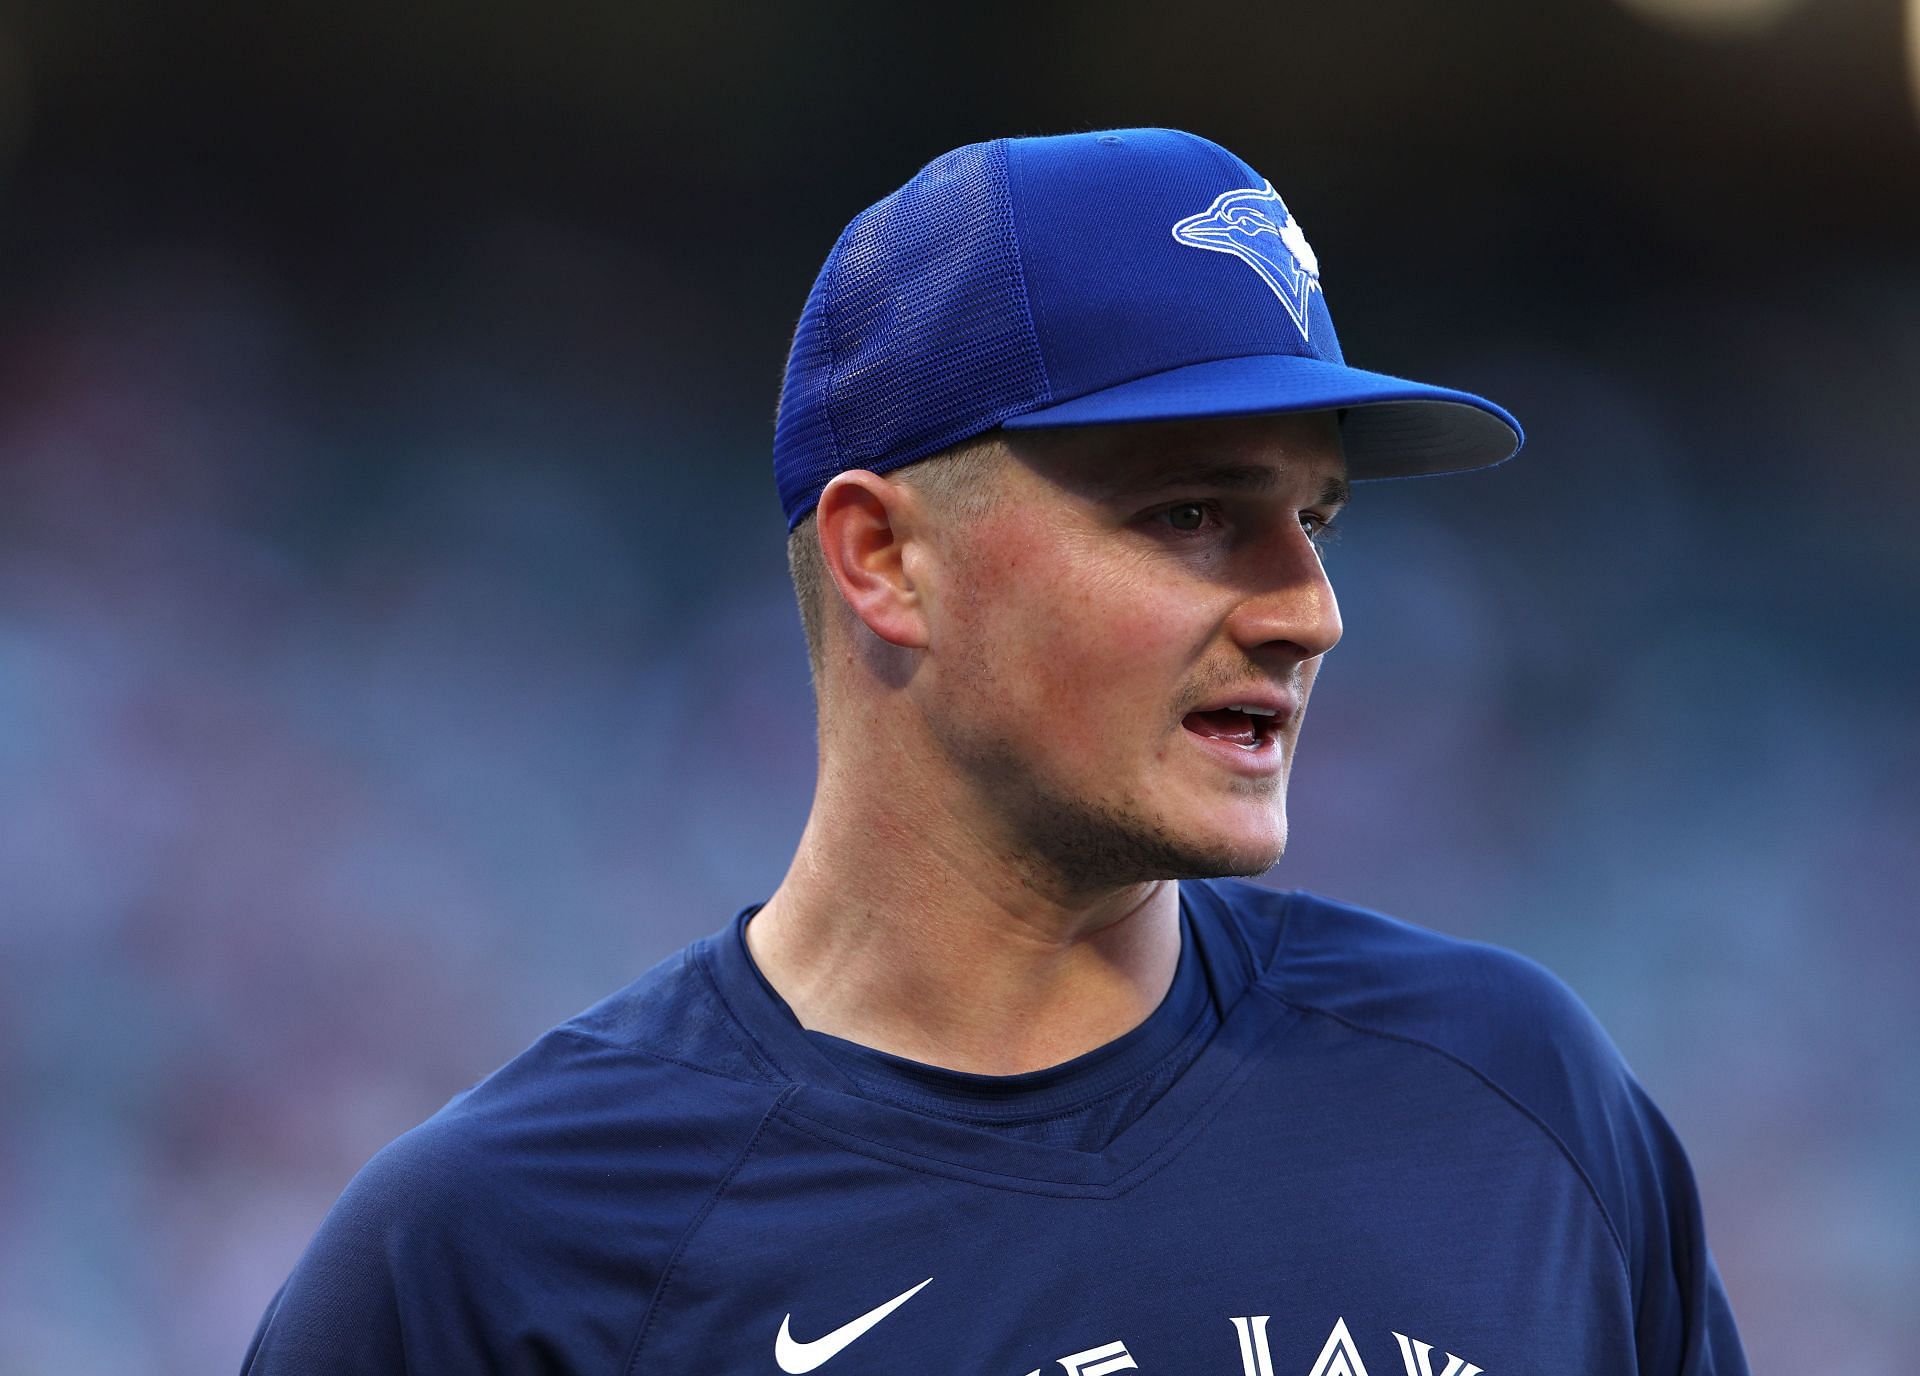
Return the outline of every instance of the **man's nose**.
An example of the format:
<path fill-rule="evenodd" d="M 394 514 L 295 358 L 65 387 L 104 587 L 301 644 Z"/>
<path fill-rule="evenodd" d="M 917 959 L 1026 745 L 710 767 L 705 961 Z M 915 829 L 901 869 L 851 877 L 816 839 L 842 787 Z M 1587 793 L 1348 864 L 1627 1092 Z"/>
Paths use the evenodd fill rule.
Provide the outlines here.
<path fill-rule="evenodd" d="M 1301 660 L 1323 655 L 1339 641 L 1343 627 L 1336 598 L 1319 553 L 1305 532 L 1295 524 L 1289 533 L 1247 552 L 1246 594 L 1228 622 L 1231 635 L 1247 651 L 1281 642 L 1292 644 Z"/>

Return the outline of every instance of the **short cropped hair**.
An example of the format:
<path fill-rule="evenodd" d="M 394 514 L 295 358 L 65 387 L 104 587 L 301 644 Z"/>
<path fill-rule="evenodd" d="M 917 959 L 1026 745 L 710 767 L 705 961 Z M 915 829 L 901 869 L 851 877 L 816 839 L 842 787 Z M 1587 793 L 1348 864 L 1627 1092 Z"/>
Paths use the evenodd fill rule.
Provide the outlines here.
<path fill-rule="evenodd" d="M 1007 454 L 998 433 L 991 430 L 895 470 L 889 476 L 915 489 L 945 519 L 961 522 L 977 519 L 990 510 L 999 496 L 998 471 Z M 825 598 L 834 591 L 822 561 L 813 510 L 808 512 L 790 533 L 787 548 L 788 565 L 805 635 L 816 701 L 821 694 L 825 654 Z"/>

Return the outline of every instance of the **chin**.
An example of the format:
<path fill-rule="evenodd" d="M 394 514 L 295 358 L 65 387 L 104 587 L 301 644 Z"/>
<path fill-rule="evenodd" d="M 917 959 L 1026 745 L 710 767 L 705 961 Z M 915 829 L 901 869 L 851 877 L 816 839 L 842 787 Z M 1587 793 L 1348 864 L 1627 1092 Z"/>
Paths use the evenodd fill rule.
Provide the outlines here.
<path fill-rule="evenodd" d="M 1219 825 L 1166 826 L 1153 828 L 1153 838 L 1141 847 L 1139 858 L 1152 872 L 1138 877 L 1185 879 L 1259 876 L 1273 868 L 1281 859 L 1287 844 L 1286 818 L 1267 816 L 1241 827 L 1223 827 Z"/>
<path fill-rule="evenodd" d="M 1258 876 L 1273 868 L 1286 848 L 1288 828 L 1284 799 L 1269 789 L 1258 795 L 1161 797 L 1159 807 L 1141 806 L 1154 792 L 1148 788 L 1095 801 L 1084 790 L 1042 786 L 1031 772 L 1010 770 L 995 781 L 995 800 L 1009 823 L 1009 840 L 1041 869 L 1071 886 L 1099 890 L 1122 884 L 1162 880 Z"/>
<path fill-rule="evenodd" d="M 1184 815 L 1166 817 L 1164 834 L 1182 836 L 1196 868 L 1186 878 L 1261 875 L 1279 862 L 1288 844 L 1289 826 L 1284 799 L 1270 794 L 1257 797 L 1239 796 L 1227 802 L 1212 799 Z"/>
<path fill-rule="evenodd" d="M 1286 848 L 1286 834 L 1283 826 L 1277 837 L 1270 834 L 1217 843 L 1203 852 L 1195 850 L 1196 870 L 1178 877 L 1193 878 L 1248 877 L 1263 874 L 1279 862 Z"/>

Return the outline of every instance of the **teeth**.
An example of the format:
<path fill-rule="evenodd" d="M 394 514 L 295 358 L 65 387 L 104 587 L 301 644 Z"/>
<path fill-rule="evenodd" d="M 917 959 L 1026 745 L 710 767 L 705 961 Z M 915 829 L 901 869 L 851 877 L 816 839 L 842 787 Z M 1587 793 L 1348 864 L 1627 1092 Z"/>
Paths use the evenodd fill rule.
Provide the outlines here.
<path fill-rule="evenodd" d="M 1276 716 L 1275 710 L 1262 707 L 1245 705 L 1235 705 L 1225 709 L 1251 715 L 1264 716 Z"/>

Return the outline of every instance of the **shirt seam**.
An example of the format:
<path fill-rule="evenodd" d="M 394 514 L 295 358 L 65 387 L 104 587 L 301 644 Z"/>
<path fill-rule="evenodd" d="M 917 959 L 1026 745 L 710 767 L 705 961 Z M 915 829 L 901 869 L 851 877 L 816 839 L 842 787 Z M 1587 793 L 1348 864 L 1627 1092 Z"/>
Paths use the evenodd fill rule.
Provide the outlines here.
<path fill-rule="evenodd" d="M 1082 1182 L 1043 1180 L 940 1159 L 838 1126 L 817 1121 L 796 1108 L 787 1107 L 782 1119 L 795 1130 L 838 1150 L 854 1152 L 889 1166 L 938 1179 L 956 1180 L 1015 1193 L 1057 1198 L 1113 1198 L 1125 1194 L 1167 1163 L 1150 1157 L 1109 1182 Z"/>
<path fill-rule="evenodd" d="M 1181 1157 L 1222 1111 L 1257 1064 L 1257 1056 L 1251 1050 L 1201 1104 L 1186 1124 L 1117 1176 L 1099 1181 L 1063 1181 L 988 1170 L 865 1135 L 843 1126 L 813 1118 L 794 1103 L 777 1104 L 787 1125 L 833 1147 L 933 1178 L 958 1179 L 988 1188 L 1055 1198 L 1115 1198 L 1131 1191 Z M 1105 1156 L 1106 1149 L 1093 1153 L 1079 1153 L 1092 1160 Z"/>
<path fill-rule="evenodd" d="M 560 1026 L 553 1029 L 555 1035 L 598 1049 L 612 1049 L 633 1052 L 655 1061 L 693 1071 L 734 1084 L 764 1088 L 777 1088 L 785 1084 L 785 1080 L 750 1079 L 667 1054 L 641 1044 L 620 1042 L 590 1033 L 576 1027 Z"/>
<path fill-rule="evenodd" d="M 721 1197 L 752 1156 L 774 1115 L 794 1092 L 793 1086 L 781 1091 L 767 1108 L 730 1168 L 708 1195 L 680 1235 L 648 1302 L 621 1369 L 629 1376 L 634 1376 L 642 1349 L 659 1313 L 676 1270 L 694 1235 L 709 1216 Z"/>
<path fill-rule="evenodd" d="M 1438 1055 L 1469 1073 L 1517 1111 L 1546 1137 L 1580 1182 L 1599 1216 L 1613 1244 L 1628 1288 L 1632 1289 L 1632 1268 L 1623 1238 L 1589 1175 L 1569 1146 L 1544 1120 L 1521 1100 L 1472 1063 L 1440 1046 L 1416 1037 L 1366 1026 L 1327 1009 L 1291 998 L 1269 987 L 1261 986 L 1260 993 L 1299 1012 L 1316 1014 L 1359 1034 L 1413 1046 Z"/>
<path fill-rule="evenodd" d="M 1192 1023 L 1168 1051 L 1144 1071 L 1113 1087 L 1061 1107 L 1025 1116 L 1003 1118 L 970 1116 L 958 1108 L 929 1107 L 905 1097 L 897 1097 L 867 1083 L 861 1082 L 862 1090 L 897 1106 L 932 1117 L 973 1127 L 988 1129 L 1037 1125 L 1068 1118 L 1140 1089 L 1173 1062 L 1185 1057 L 1185 1062 L 1173 1077 L 1175 1083 L 1189 1068 L 1211 1033 L 1218 1030 L 1219 1023 L 1209 1007 L 1202 1005 Z"/>
<path fill-rule="evenodd" d="M 720 1004 L 730 1033 L 751 1059 L 755 1060 L 768 1075 L 778 1082 L 792 1084 L 796 1077 L 786 1073 L 775 1056 L 762 1044 L 752 1028 L 740 1015 L 726 995 L 704 955 L 697 956 L 690 952 L 690 957 L 710 994 Z M 721 940 L 738 939 L 731 926 Z"/>

